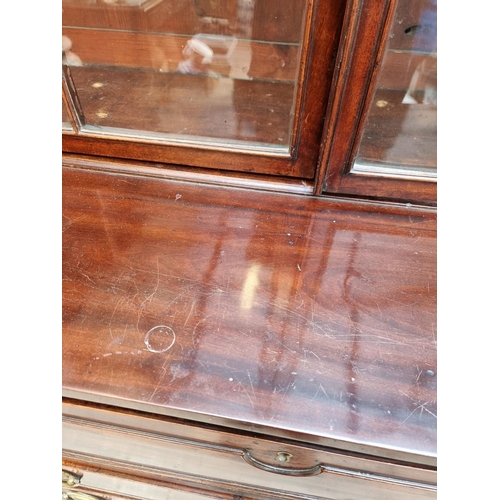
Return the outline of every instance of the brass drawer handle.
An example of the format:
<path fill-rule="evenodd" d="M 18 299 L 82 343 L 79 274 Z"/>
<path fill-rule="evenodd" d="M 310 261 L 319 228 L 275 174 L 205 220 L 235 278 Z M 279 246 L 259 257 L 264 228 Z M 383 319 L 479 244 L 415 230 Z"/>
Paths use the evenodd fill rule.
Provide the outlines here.
<path fill-rule="evenodd" d="M 319 474 L 322 470 L 320 464 L 307 468 L 301 468 L 283 467 L 267 464 L 251 456 L 249 450 L 245 450 L 243 456 L 246 462 L 253 466 L 266 471 L 289 476 L 313 476 Z M 287 457 L 292 457 L 284 451 L 277 454 L 277 460 L 284 462 L 288 461 Z"/>
<path fill-rule="evenodd" d="M 62 483 L 63 487 L 62 496 L 62 500 L 104 500 L 104 498 L 71 489 L 74 487 L 78 487 L 81 482 L 82 474 L 78 474 L 62 469 Z"/>
<path fill-rule="evenodd" d="M 62 470 L 62 480 L 63 486 L 71 487 L 76 486 L 80 484 L 81 478 L 82 476 L 66 470 Z"/>

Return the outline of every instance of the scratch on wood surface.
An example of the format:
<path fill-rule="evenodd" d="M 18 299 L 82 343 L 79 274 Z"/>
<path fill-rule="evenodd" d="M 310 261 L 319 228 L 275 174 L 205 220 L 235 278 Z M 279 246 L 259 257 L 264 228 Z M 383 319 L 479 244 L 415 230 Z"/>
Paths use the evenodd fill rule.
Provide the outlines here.
<path fill-rule="evenodd" d="M 117 302 L 110 318 L 108 326 L 109 334 L 112 340 L 113 339 L 114 339 L 111 326 L 112 321 L 118 307 L 126 298 L 125 297 L 121 297 Z"/>
<path fill-rule="evenodd" d="M 255 404 L 253 400 L 245 387 L 241 382 L 241 381 L 238 380 L 238 382 L 237 386 L 242 388 L 244 393 L 245 393 L 249 400 L 252 406 L 252 408 L 255 408 Z"/>
<path fill-rule="evenodd" d="M 433 344 L 436 345 L 437 345 L 437 343 L 435 327 L 434 323 L 431 323 L 431 331 L 433 339 Z"/>
<path fill-rule="evenodd" d="M 125 337 L 125 333 L 122 333 L 118 335 L 111 338 L 113 339 L 108 343 L 108 344 L 106 348 L 109 349 L 114 345 L 121 345 Z"/>
<path fill-rule="evenodd" d="M 422 344 L 422 341 L 420 339 L 408 340 L 404 341 L 393 339 L 379 335 L 358 333 L 356 335 L 358 343 L 361 340 L 364 344 L 371 343 L 378 344 L 398 345 L 402 345 L 407 346 L 417 344 Z M 335 335 L 334 338 L 339 340 L 344 339 L 348 340 L 352 339 L 353 335 L 351 334 L 343 334 L 341 335 Z"/>
<path fill-rule="evenodd" d="M 308 359 L 308 354 L 310 354 L 314 356 L 318 361 L 321 361 L 320 357 L 318 355 L 311 351 L 307 349 L 303 348 L 302 350 L 303 354 L 303 359 L 302 357 L 301 362 L 305 365 L 314 361 L 312 361 Z M 316 366 L 318 366 L 318 363 L 315 363 Z"/>
<path fill-rule="evenodd" d="M 314 321 L 314 302 L 312 303 L 311 312 L 311 319 L 308 318 L 300 314 L 295 310 L 293 310 L 285 306 L 280 305 L 276 300 L 273 305 L 273 306 L 284 311 L 288 314 L 290 314 L 302 319 L 310 325 L 312 326 L 313 333 L 318 334 L 316 329 L 320 330 L 324 335 L 325 337 L 329 338 L 333 338 L 330 332 L 328 332 Z"/>
<path fill-rule="evenodd" d="M 96 284 L 88 275 L 81 271 L 80 270 L 80 274 L 84 276 L 87 279 L 93 284 L 96 285 Z"/>
<path fill-rule="evenodd" d="M 422 416 L 423 411 L 425 411 L 434 417 L 437 418 L 437 416 L 432 412 L 425 407 L 426 405 L 430 403 L 430 401 L 428 401 L 417 406 L 405 419 L 402 423 L 405 423 L 419 408 L 420 410 L 420 419 Z"/>
<path fill-rule="evenodd" d="M 124 351 L 107 352 L 101 355 L 103 359 L 104 358 L 116 355 L 126 355 L 128 354 L 132 356 L 138 355 L 142 354 L 143 351 L 140 349 L 136 349 L 138 350 Z M 95 360 L 99 360 L 101 356 L 94 356 L 93 359 Z"/>
<path fill-rule="evenodd" d="M 139 271 L 146 274 L 153 274 L 162 278 L 167 278 L 173 280 L 177 280 L 183 282 L 188 282 L 199 283 L 200 281 L 199 279 L 187 277 L 188 276 L 179 276 L 174 274 L 170 272 L 158 272 L 158 268 L 156 272 L 149 269 L 142 269 L 128 265 L 127 267 L 135 272 Z M 174 259 L 170 256 L 170 260 L 174 261 Z M 166 258 L 169 256 L 164 256 L 162 257 Z"/>
<path fill-rule="evenodd" d="M 165 377 L 167 372 L 167 368 L 166 366 L 169 361 L 170 356 L 170 352 L 166 358 L 162 366 L 162 373 L 156 385 L 148 399 L 148 401 L 152 401 L 153 398 L 157 393 L 159 389 L 160 385 L 163 381 Z"/>
<path fill-rule="evenodd" d="M 152 300 L 153 297 L 156 293 L 158 289 L 159 285 L 160 276 L 159 269 L 159 257 L 157 254 L 157 274 L 156 272 L 157 278 L 156 285 L 152 293 L 140 304 L 140 308 L 142 309 L 143 308 L 145 303 L 148 301 Z"/>
<path fill-rule="evenodd" d="M 196 304 L 196 302 L 197 301 L 193 300 L 190 310 L 187 316 L 183 326 L 185 327 L 188 322 L 189 318 L 190 318 L 194 308 Z"/>
<path fill-rule="evenodd" d="M 323 387 L 321 383 L 320 383 L 318 388 L 315 394 L 311 400 L 312 401 L 314 401 L 319 392 L 322 391 L 328 400 L 329 399 L 330 399 L 328 395 Z"/>
<path fill-rule="evenodd" d="M 418 366 L 416 366 L 417 372 L 417 374 L 416 383 L 419 388 L 419 381 L 420 377 L 423 372 L 423 370 L 420 370 Z"/>
<path fill-rule="evenodd" d="M 75 223 L 86 218 L 88 218 L 88 215 L 82 215 L 73 219 L 72 219 L 67 216 L 63 214 L 63 216 L 66 220 L 63 227 L 62 231 L 64 232 L 65 231 Z"/>
<path fill-rule="evenodd" d="M 255 400 L 255 392 L 252 380 L 250 373 L 249 369 L 248 371 L 247 369 L 247 374 L 249 379 L 252 391 L 252 393 L 254 397 Z"/>
<path fill-rule="evenodd" d="M 173 304 L 180 298 L 190 291 L 191 289 L 190 287 L 184 291 L 180 293 L 164 307 L 168 308 L 167 309 Z"/>
<path fill-rule="evenodd" d="M 207 319 L 214 315 L 215 314 L 209 314 L 198 321 L 193 328 L 192 333 L 192 340 L 193 346 L 196 350 L 196 341 L 197 329 L 199 325 L 203 322 L 209 320 Z"/>
<path fill-rule="evenodd" d="M 298 352 L 294 351 L 284 344 L 281 340 L 276 337 L 275 338 L 275 339 L 278 343 L 279 344 L 289 351 L 293 354 L 295 354 Z"/>
<path fill-rule="evenodd" d="M 431 403 L 431 401 L 427 401 L 423 403 L 419 404 L 420 403 L 407 394 L 400 390 L 399 392 L 411 400 L 416 406 L 405 419 L 402 423 L 404 423 L 418 410 L 420 410 L 420 415 L 419 419 L 421 419 L 423 412 L 425 411 L 437 419 L 437 415 L 436 415 L 425 406 Z"/>

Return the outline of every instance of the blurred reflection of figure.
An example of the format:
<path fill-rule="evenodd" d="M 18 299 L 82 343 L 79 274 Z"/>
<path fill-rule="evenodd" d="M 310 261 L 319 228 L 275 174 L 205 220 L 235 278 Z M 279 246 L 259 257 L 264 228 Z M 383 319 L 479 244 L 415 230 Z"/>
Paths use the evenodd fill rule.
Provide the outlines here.
<path fill-rule="evenodd" d="M 62 51 L 65 56 L 65 63 L 71 66 L 82 66 L 82 61 L 78 55 L 71 51 L 72 46 L 72 42 L 70 38 L 62 34 Z"/>
<path fill-rule="evenodd" d="M 178 64 L 177 70 L 182 73 L 187 74 L 192 74 L 207 73 L 207 66 L 211 64 L 214 56 L 213 50 L 203 41 L 199 39 L 198 35 L 196 35 L 188 41 L 182 53 L 185 59 Z"/>
<path fill-rule="evenodd" d="M 195 35 L 189 40 L 182 53 L 184 60 L 179 63 L 177 70 L 185 74 L 219 74 L 235 79 L 249 79 L 248 74 L 252 59 L 251 41 L 252 36 L 255 0 L 238 0 L 236 12 L 237 21 L 236 26 L 227 19 L 207 15 L 206 11 L 200 7 L 199 11 L 202 32 Z M 213 22 L 218 26 L 226 27 L 224 34 L 211 34 Z M 221 12 L 214 12 L 219 16 Z"/>

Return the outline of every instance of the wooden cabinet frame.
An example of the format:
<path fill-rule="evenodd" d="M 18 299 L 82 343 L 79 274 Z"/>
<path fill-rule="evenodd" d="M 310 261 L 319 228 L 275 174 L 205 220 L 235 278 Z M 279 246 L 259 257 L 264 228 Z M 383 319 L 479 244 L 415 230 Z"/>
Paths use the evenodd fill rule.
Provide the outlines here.
<path fill-rule="evenodd" d="M 74 105 L 72 115 L 78 117 L 73 119 L 75 131 L 63 131 L 63 152 L 147 161 L 175 165 L 183 165 L 228 171 L 234 171 L 283 176 L 307 179 L 314 179 L 319 158 L 319 150 L 332 72 L 332 62 L 335 58 L 342 24 L 345 0 L 307 0 L 304 33 L 304 45 L 300 65 L 294 112 L 291 145 L 288 153 L 253 150 L 243 144 L 239 147 L 229 147 L 221 141 L 179 144 L 168 140 L 156 140 L 144 137 L 110 138 L 85 129 L 84 118 Z M 77 96 L 71 90 L 71 69 L 67 68 L 63 78 L 63 97 L 67 104 L 77 102 Z"/>
<path fill-rule="evenodd" d="M 316 194 L 323 193 L 421 204 L 435 206 L 437 187 L 434 179 L 403 178 L 366 171 L 354 171 L 352 167 L 375 88 L 378 67 L 381 61 L 398 0 L 352 0 L 347 3 L 344 25 L 336 70 L 332 83 L 331 98 L 327 114 L 328 122 L 325 127 L 322 158 L 320 163 Z"/>
<path fill-rule="evenodd" d="M 212 142 L 182 144 L 143 137 L 109 137 L 86 126 L 69 65 L 63 65 L 63 102 L 67 110 L 63 135 L 63 492 L 116 499 L 168 497 L 275 500 L 349 498 L 361 500 L 436 499 L 437 358 L 436 353 L 436 183 L 428 179 L 404 179 L 351 170 L 398 0 L 308 0 L 305 33 L 290 153 L 282 154 Z"/>

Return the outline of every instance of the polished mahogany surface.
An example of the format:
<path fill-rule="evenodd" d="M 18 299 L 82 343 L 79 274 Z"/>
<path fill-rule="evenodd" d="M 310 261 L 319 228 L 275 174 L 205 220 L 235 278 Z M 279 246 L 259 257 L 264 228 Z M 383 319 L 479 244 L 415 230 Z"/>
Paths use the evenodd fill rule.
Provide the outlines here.
<path fill-rule="evenodd" d="M 432 464 L 436 454 L 436 214 L 405 208 L 391 211 L 317 198 L 118 175 L 67 168 L 63 172 L 63 392 L 65 396 L 309 441 L 349 450 Z"/>

